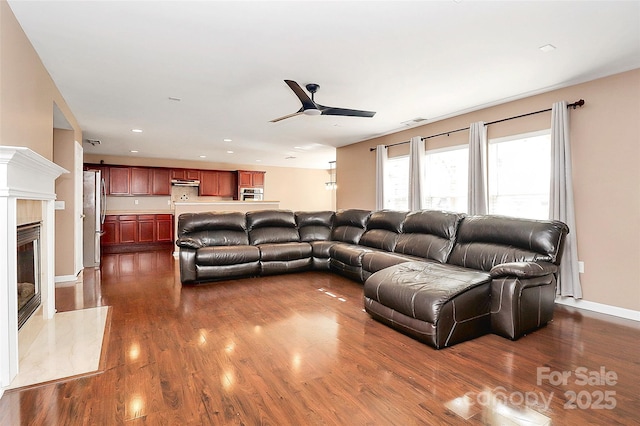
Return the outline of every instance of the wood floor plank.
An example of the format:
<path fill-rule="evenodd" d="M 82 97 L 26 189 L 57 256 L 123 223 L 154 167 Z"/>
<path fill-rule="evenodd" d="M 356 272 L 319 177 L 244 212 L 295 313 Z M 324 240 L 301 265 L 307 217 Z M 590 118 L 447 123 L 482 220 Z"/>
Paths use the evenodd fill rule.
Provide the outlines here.
<path fill-rule="evenodd" d="M 0 402 L 0 425 L 108 425 L 129 424 L 180 425 L 414 425 L 505 424 L 496 413 L 496 403 L 504 402 L 502 409 L 517 415 L 543 415 L 554 424 L 640 424 L 640 362 L 639 358 L 640 324 L 566 307 L 558 307 L 553 323 L 514 342 L 493 334 L 437 351 L 371 319 L 363 310 L 362 285 L 325 271 L 244 279 L 184 287 L 180 284 L 177 262 L 166 249 L 140 253 L 116 253 L 104 255 L 102 270 L 85 269 L 82 284 L 56 289 L 57 311 L 111 305 L 110 332 L 105 340 L 103 373 L 5 393 Z M 595 374 L 603 370 L 617 374 L 615 384 L 581 384 L 580 372 Z M 570 378 L 561 384 L 540 375 L 541 370 L 554 374 L 569 374 Z M 594 402 L 607 392 L 614 407 L 595 409 Z"/>

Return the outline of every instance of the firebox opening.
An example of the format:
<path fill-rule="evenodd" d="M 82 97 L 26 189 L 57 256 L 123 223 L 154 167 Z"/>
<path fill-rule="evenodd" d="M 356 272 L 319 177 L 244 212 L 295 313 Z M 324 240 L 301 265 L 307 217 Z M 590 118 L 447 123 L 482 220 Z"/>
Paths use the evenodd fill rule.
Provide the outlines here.
<path fill-rule="evenodd" d="M 41 222 L 18 226 L 17 231 L 17 285 L 18 307 L 18 328 L 20 328 L 37 309 L 41 304 L 40 271 L 40 234 Z"/>

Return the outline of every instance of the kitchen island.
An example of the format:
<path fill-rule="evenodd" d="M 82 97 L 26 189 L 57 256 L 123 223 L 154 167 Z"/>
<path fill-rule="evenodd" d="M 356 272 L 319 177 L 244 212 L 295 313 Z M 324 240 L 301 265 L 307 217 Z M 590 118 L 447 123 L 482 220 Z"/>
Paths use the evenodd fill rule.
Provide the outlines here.
<path fill-rule="evenodd" d="M 218 212 L 227 211 L 241 212 L 245 213 L 250 211 L 279 209 L 280 201 L 215 201 L 213 202 L 174 202 L 174 213 L 175 217 L 174 224 L 174 242 L 177 238 L 177 229 L 179 216 L 184 213 Z M 178 249 L 176 245 L 173 255 L 177 255 Z"/>

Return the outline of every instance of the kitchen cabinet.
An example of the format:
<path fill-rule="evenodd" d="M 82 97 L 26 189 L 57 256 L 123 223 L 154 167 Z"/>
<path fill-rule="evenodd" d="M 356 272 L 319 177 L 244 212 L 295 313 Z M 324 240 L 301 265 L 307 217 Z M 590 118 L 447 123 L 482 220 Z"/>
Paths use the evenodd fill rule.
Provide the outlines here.
<path fill-rule="evenodd" d="M 233 172 L 227 171 L 201 170 L 200 173 L 200 178 L 199 195 L 204 196 L 234 197 L 236 193 L 235 177 Z"/>
<path fill-rule="evenodd" d="M 138 242 L 138 234 L 137 215 L 127 215 L 125 216 L 120 216 L 118 221 L 118 225 L 119 230 L 118 235 L 118 244 L 134 243 Z"/>
<path fill-rule="evenodd" d="M 171 195 L 171 184 L 170 169 L 162 168 L 152 168 L 151 171 L 151 195 Z"/>
<path fill-rule="evenodd" d="M 103 235 L 101 239 L 101 245 L 108 247 L 112 247 L 120 245 L 126 245 L 168 243 L 173 243 L 173 214 L 130 214 L 128 215 L 107 215 L 103 227 Z"/>
<path fill-rule="evenodd" d="M 173 219 L 173 215 L 169 214 L 157 214 L 155 220 L 155 241 L 160 242 L 169 242 L 173 243 L 174 238 Z"/>
<path fill-rule="evenodd" d="M 200 179 L 200 175 L 201 171 L 194 169 L 171 169 L 171 179 L 183 179 L 196 180 Z"/>
<path fill-rule="evenodd" d="M 137 242 L 142 243 L 151 243 L 155 241 L 155 215 L 138 215 L 137 220 L 138 234 L 138 238 Z"/>
<path fill-rule="evenodd" d="M 109 195 L 130 195 L 130 167 L 109 167 Z"/>
<path fill-rule="evenodd" d="M 242 188 L 245 187 L 264 187 L 264 181 L 265 171 L 244 171 L 240 170 L 237 171 L 238 177 L 238 186 Z"/>
<path fill-rule="evenodd" d="M 101 245 L 112 245 L 117 243 L 119 238 L 118 237 L 119 231 L 118 216 L 112 215 L 107 215 L 103 224 L 103 233 L 100 240 Z"/>
<path fill-rule="evenodd" d="M 130 195 L 151 195 L 151 169 L 147 168 L 139 167 L 130 167 Z"/>

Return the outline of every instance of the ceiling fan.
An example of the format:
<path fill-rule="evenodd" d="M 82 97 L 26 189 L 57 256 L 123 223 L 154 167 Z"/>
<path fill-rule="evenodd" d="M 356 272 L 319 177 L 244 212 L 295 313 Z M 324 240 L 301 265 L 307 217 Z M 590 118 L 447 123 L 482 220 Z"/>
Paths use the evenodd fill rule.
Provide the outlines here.
<path fill-rule="evenodd" d="M 276 122 L 302 114 L 309 115 L 328 115 L 343 116 L 366 117 L 373 117 L 376 112 L 323 106 L 314 101 L 314 95 L 320 87 L 318 84 L 310 83 L 305 86 L 307 90 L 311 95 L 311 99 L 295 81 L 289 80 L 284 80 L 285 82 L 297 96 L 301 100 L 302 106 L 297 112 L 271 120 L 271 122 Z"/>

